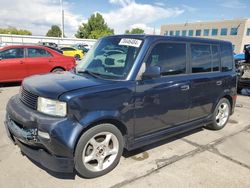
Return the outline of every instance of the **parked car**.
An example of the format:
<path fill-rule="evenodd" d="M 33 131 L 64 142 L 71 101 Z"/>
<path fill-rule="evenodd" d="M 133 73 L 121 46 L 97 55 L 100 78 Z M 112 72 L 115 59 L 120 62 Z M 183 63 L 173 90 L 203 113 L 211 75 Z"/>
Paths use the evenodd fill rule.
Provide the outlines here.
<path fill-rule="evenodd" d="M 241 63 L 237 70 L 238 75 L 237 84 L 237 91 L 240 93 L 243 88 L 248 88 L 249 90 L 250 86 L 250 64 L 246 63 Z"/>
<path fill-rule="evenodd" d="M 88 52 L 90 50 L 83 45 L 73 45 L 72 47 L 77 49 L 82 50 L 82 51 L 84 54 Z"/>
<path fill-rule="evenodd" d="M 0 83 L 7 82 L 11 82 L 20 81 L 27 77 L 31 75 L 38 74 L 68 70 L 70 70 L 75 66 L 75 62 L 74 58 L 65 56 L 49 48 L 40 46 L 17 45 L 19 46 L 7 46 L 1 49 L 0 50 Z"/>
<path fill-rule="evenodd" d="M 63 54 L 63 51 L 57 48 L 50 46 L 46 46 L 46 47 L 51 49 L 61 54 Z"/>
<path fill-rule="evenodd" d="M 56 43 L 52 42 L 40 42 L 37 44 L 45 46 L 49 47 L 47 46 L 52 47 L 58 49 L 58 45 Z"/>
<path fill-rule="evenodd" d="M 238 54 L 234 55 L 235 64 L 236 68 L 237 76 L 238 74 L 237 85 L 237 91 L 240 93 L 243 88 L 250 88 L 250 64 L 246 62 L 245 58 L 245 54 L 243 53 Z"/>
<path fill-rule="evenodd" d="M 234 59 L 235 63 L 236 71 L 239 75 L 243 75 L 244 73 L 244 68 L 243 63 L 245 63 L 245 54 L 243 53 L 239 53 L 241 54 L 236 54 L 234 55 Z"/>
<path fill-rule="evenodd" d="M 78 49 L 83 47 L 89 50 L 89 49 L 93 46 L 85 43 L 78 43 L 73 45 L 75 48 L 79 48 Z"/>
<path fill-rule="evenodd" d="M 84 55 L 83 51 L 72 47 L 63 47 L 59 49 L 62 50 L 64 55 L 73 57 L 77 60 L 78 60 L 82 59 Z"/>
<path fill-rule="evenodd" d="M 71 172 L 75 169 L 82 177 L 93 178 L 103 175 L 111 171 L 118 163 L 124 148 L 131 150 L 203 126 L 215 130 L 222 129 L 227 123 L 230 115 L 233 114 L 237 95 L 236 88 L 236 72 L 233 64 L 232 43 L 224 41 L 198 38 L 137 35 L 119 35 L 105 37 L 99 40 L 86 56 L 77 66 L 75 71 L 57 74 L 37 75 L 24 80 L 19 94 L 12 97 L 7 104 L 5 125 L 10 138 L 19 145 L 23 154 L 50 170 L 60 172 Z M 118 51 L 117 55 L 105 53 L 108 51 Z M 110 68 L 109 64 L 118 65 Z M 119 61 L 125 59 L 124 63 Z"/>

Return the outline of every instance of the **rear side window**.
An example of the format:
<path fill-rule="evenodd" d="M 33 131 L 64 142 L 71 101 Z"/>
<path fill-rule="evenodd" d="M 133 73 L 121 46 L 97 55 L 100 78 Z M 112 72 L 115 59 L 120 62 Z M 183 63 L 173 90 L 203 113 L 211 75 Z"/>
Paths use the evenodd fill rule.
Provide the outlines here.
<path fill-rule="evenodd" d="M 213 71 L 219 71 L 220 65 L 220 59 L 219 50 L 219 46 L 212 45 L 212 67 Z"/>
<path fill-rule="evenodd" d="M 35 48 L 28 48 L 28 57 L 32 58 L 33 57 L 49 57 L 52 55 L 50 53 L 43 49 Z"/>
<path fill-rule="evenodd" d="M 159 43 L 154 47 L 149 56 L 146 63 L 147 66 L 157 66 L 161 67 L 161 75 L 165 76 L 166 75 L 173 75 L 186 73 L 186 44 L 184 43 Z"/>
<path fill-rule="evenodd" d="M 62 48 L 61 49 L 61 50 L 66 51 L 75 51 L 75 49 L 74 48 L 64 47 Z"/>
<path fill-rule="evenodd" d="M 221 60 L 222 66 L 221 64 L 222 69 L 222 73 L 223 72 L 231 71 L 233 68 L 233 60 L 232 55 L 233 51 L 232 49 L 232 45 L 228 44 L 222 44 L 221 47 Z"/>
<path fill-rule="evenodd" d="M 11 48 L 13 49 L 8 49 L 0 52 L 0 57 L 3 59 L 8 59 L 19 58 L 23 58 L 24 56 L 24 49 L 22 48 Z"/>
<path fill-rule="evenodd" d="M 192 73 L 196 73 L 209 72 L 211 71 L 211 67 L 212 63 L 211 56 L 210 45 L 196 44 L 191 44 L 191 59 Z"/>

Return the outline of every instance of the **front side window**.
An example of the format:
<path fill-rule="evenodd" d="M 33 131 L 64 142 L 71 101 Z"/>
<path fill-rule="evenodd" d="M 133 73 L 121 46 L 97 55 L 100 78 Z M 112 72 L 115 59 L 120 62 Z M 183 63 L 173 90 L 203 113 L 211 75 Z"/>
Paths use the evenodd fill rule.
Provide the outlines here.
<path fill-rule="evenodd" d="M 218 34 L 218 29 L 212 29 L 212 36 L 217 36 Z"/>
<path fill-rule="evenodd" d="M 231 71 L 233 68 L 233 59 L 232 55 L 233 51 L 232 49 L 232 45 L 228 44 L 224 44 L 222 45 L 221 46 L 221 55 L 222 71 L 224 72 Z"/>
<path fill-rule="evenodd" d="M 63 47 L 62 49 L 61 47 L 61 50 L 66 51 L 75 51 L 77 49 L 67 47 Z"/>
<path fill-rule="evenodd" d="M 51 57 L 51 54 L 45 50 L 44 49 L 34 48 L 28 48 L 28 57 L 32 58 L 35 57 Z"/>
<path fill-rule="evenodd" d="M 168 31 L 165 31 L 164 35 L 167 36 L 168 36 Z"/>
<path fill-rule="evenodd" d="M 170 31 L 170 34 L 168 35 L 173 36 L 174 35 L 174 31 Z"/>
<path fill-rule="evenodd" d="M 204 29 L 204 36 L 209 36 L 209 29 Z"/>
<path fill-rule="evenodd" d="M 226 36 L 227 34 L 227 28 L 222 28 L 221 30 L 221 34 L 222 36 Z"/>
<path fill-rule="evenodd" d="M 201 30 L 196 30 L 196 36 L 201 36 Z"/>
<path fill-rule="evenodd" d="M 172 75 L 182 74 L 186 73 L 186 44 L 182 43 L 158 43 L 152 50 L 146 62 L 146 66 L 159 66 L 161 69 L 161 76 Z"/>
<path fill-rule="evenodd" d="M 10 59 L 19 58 L 23 58 L 24 56 L 24 49 L 22 48 L 14 48 L 10 49 L 4 50 L 0 52 L 0 58 L 3 59 Z"/>
<path fill-rule="evenodd" d="M 238 29 L 236 28 L 231 28 L 230 35 L 237 35 Z"/>
<path fill-rule="evenodd" d="M 83 59 L 78 64 L 75 71 L 79 74 L 90 73 L 95 76 L 107 79 L 126 79 L 126 78 L 130 71 L 139 52 L 143 42 L 143 40 L 139 39 L 126 38 L 118 37 L 107 37 L 109 38 L 104 38 L 100 40 L 91 48 Z"/>
<path fill-rule="evenodd" d="M 212 66 L 211 56 L 210 45 L 196 44 L 191 44 L 191 59 L 192 73 L 196 73 L 209 72 L 211 71 L 211 64 Z"/>

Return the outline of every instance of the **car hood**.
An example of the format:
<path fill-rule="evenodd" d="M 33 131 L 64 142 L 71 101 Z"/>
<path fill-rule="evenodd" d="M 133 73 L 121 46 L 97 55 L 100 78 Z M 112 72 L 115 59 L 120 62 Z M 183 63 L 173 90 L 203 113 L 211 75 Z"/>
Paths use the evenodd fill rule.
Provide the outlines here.
<path fill-rule="evenodd" d="M 74 90 L 91 87 L 96 86 L 103 84 L 107 84 L 113 81 L 95 79 L 90 76 L 81 76 L 74 74 L 70 72 L 62 72 L 60 73 L 53 73 L 42 75 L 37 75 L 29 77 L 25 79 L 24 80 L 22 86 L 28 91 L 36 95 L 47 98 L 54 99 L 58 99 L 63 93 Z"/>

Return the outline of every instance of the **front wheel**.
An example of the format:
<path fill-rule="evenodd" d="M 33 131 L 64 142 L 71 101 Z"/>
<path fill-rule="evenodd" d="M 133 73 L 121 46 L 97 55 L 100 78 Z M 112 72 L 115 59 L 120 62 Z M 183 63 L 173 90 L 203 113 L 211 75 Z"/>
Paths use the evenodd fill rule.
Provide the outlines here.
<path fill-rule="evenodd" d="M 123 137 L 121 133 L 118 128 L 111 124 L 100 124 L 86 131 L 80 138 L 78 143 L 76 147 L 74 161 L 75 159 L 75 168 L 78 173 L 82 176 L 86 178 L 93 178 L 104 175 L 114 169 L 119 162 L 123 149 Z"/>
<path fill-rule="evenodd" d="M 213 122 L 211 124 L 207 125 L 208 128 L 214 130 L 219 130 L 223 128 L 227 123 L 230 115 L 231 110 L 231 106 L 229 100 L 225 98 L 222 98 L 217 105 L 213 114 Z"/>

